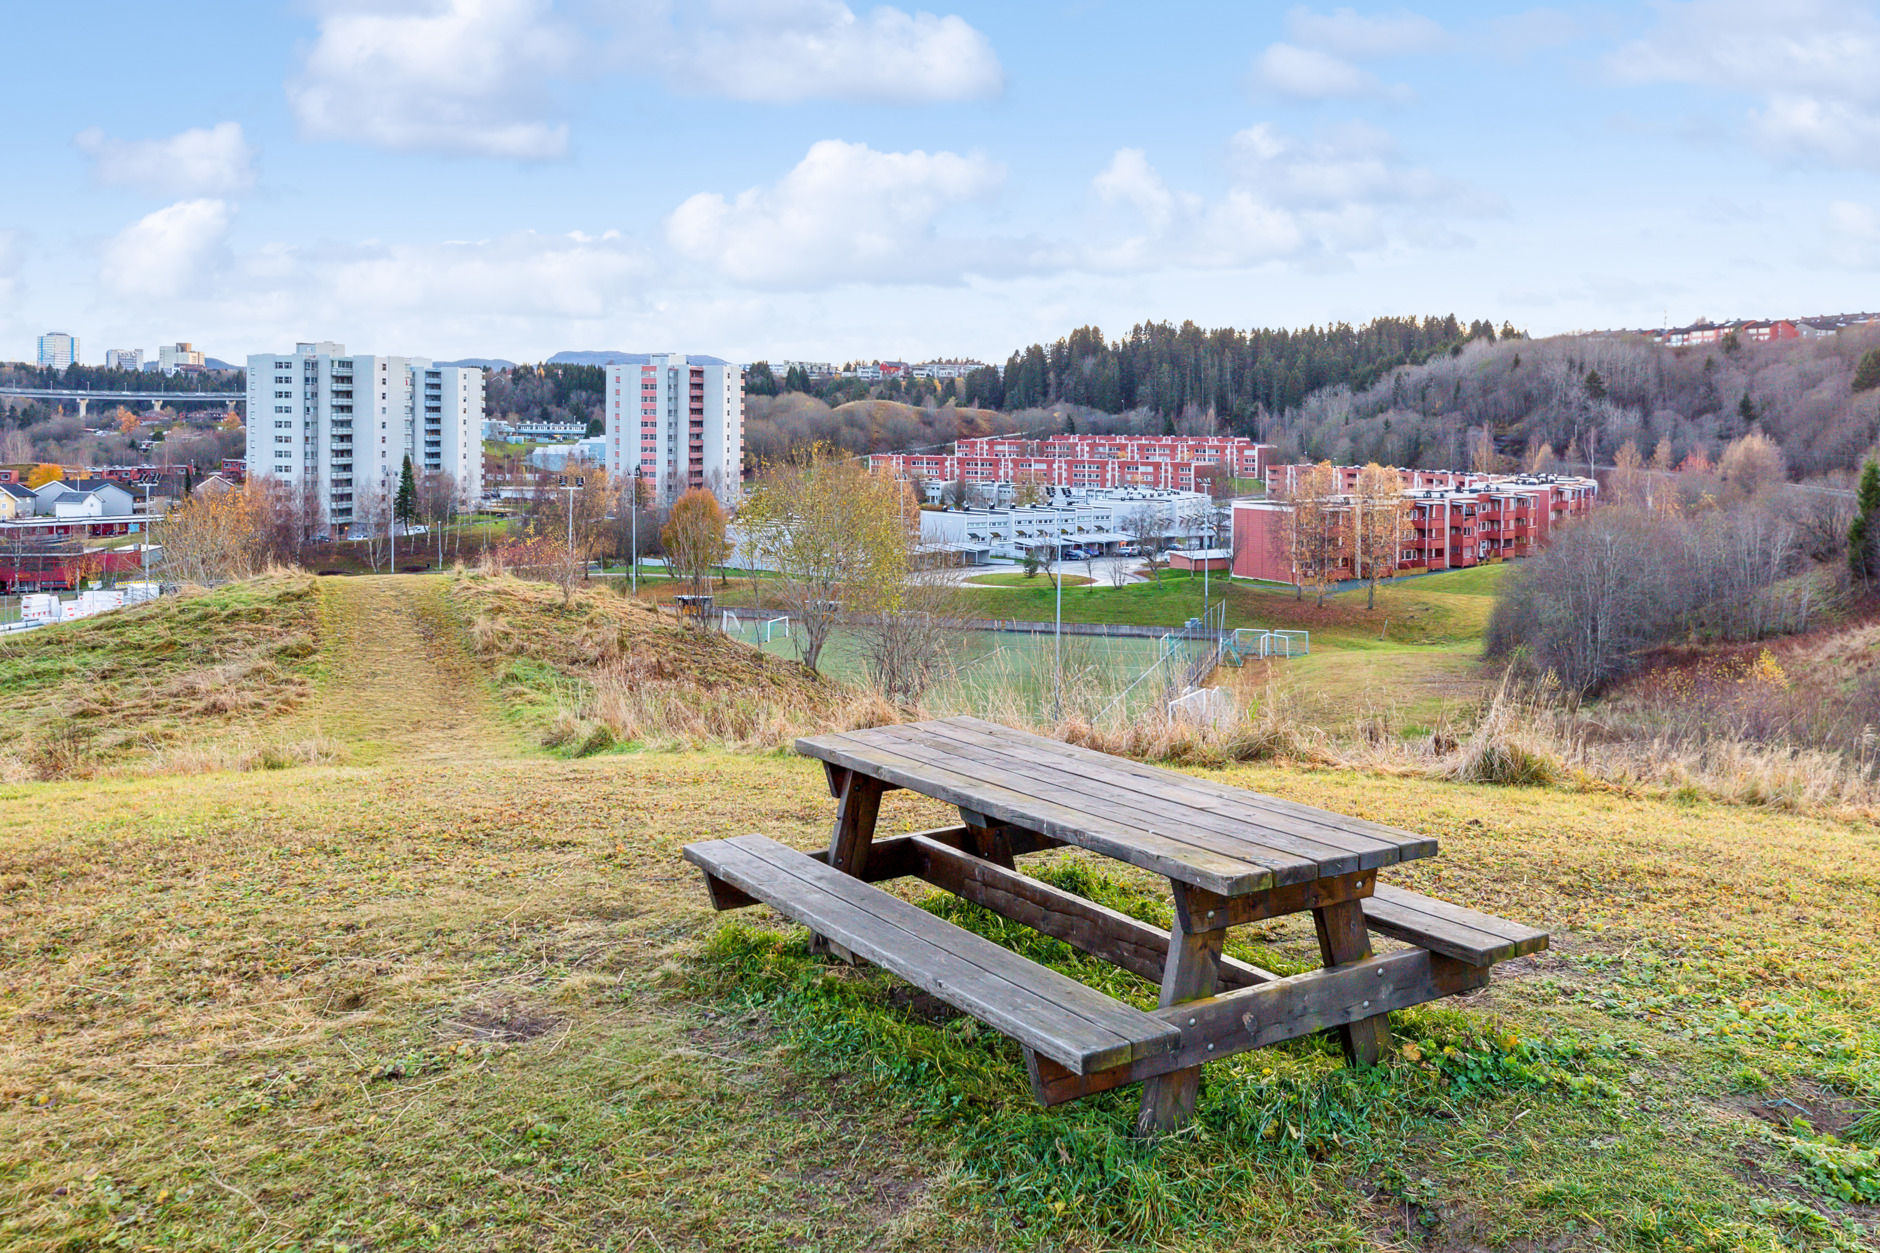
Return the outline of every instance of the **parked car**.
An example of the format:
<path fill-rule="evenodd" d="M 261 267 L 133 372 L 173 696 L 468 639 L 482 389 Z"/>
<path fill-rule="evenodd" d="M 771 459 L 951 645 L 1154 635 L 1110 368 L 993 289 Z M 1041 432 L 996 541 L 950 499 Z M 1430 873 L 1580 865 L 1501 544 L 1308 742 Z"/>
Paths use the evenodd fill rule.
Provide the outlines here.
<path fill-rule="evenodd" d="M 1141 549 L 1139 545 L 1133 544 L 1123 544 L 1118 546 L 1116 552 L 1118 556 L 1129 557 L 1137 557 L 1141 556 Z"/>

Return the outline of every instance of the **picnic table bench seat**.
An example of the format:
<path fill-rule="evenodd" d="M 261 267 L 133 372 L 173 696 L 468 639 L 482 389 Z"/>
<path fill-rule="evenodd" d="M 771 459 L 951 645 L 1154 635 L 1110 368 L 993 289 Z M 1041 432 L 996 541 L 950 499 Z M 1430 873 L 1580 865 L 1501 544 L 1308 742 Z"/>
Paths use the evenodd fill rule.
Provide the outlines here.
<path fill-rule="evenodd" d="M 756 834 L 689 845 L 684 856 L 707 873 L 998 1030 L 1075 1074 L 1090 1074 L 1176 1050 L 1181 1032 L 1174 1026 L 1008 950 L 802 852 Z"/>
<path fill-rule="evenodd" d="M 1379 883 L 1371 896 L 1361 901 L 1367 927 L 1373 931 L 1480 968 L 1548 948 L 1549 932 L 1466 908 L 1436 898 Z"/>

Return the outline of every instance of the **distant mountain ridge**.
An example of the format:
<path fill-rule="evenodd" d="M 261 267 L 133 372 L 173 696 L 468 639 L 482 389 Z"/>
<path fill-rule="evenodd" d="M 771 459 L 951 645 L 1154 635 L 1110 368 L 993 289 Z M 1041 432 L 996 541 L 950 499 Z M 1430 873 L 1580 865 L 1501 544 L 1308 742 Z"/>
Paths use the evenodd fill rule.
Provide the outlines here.
<path fill-rule="evenodd" d="M 617 351 L 589 351 L 561 351 L 548 358 L 545 364 L 592 365 L 647 365 L 654 354 Z M 694 364 L 707 365 L 726 365 L 730 363 L 715 357 L 701 354 L 686 354 L 687 361 Z"/>
<path fill-rule="evenodd" d="M 516 363 L 507 359 L 480 357 L 470 357 L 456 360 L 435 362 L 439 367 L 475 368 L 501 370 L 513 368 Z"/>

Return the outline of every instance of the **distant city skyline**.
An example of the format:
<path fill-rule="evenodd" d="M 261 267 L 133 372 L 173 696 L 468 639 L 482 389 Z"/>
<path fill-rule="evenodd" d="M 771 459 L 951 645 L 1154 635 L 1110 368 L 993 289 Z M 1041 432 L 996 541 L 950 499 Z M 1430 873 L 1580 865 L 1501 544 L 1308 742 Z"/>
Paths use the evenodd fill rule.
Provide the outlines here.
<path fill-rule="evenodd" d="M 1146 14 L 1103 0 L 1063 9 L 962 2 L 931 11 L 817 0 L 729 0 L 646 9 L 544 0 L 320 0 L 265 8 L 202 0 L 153 25 L 129 4 L 92 5 L 84 34 L 88 89 L 74 97 L 59 57 L 23 57 L 0 88 L 36 192 L 0 207 L 0 358 L 34 361 L 38 336 L 57 327 L 95 346 L 190 342 L 207 356 L 235 362 L 275 344 L 327 338 L 451 358 L 539 360 L 562 349 L 694 347 L 727 360 L 988 359 L 1091 323 L 1116 338 L 1138 321 L 1191 318 L 1207 326 L 1301 326 L 1406 313 L 1506 320 L 1534 332 L 1832 314 L 1866 309 L 1880 254 L 1880 22 L 1873 3 L 1756 5 L 1737 0 L 1573 5 L 1249 6 L 1177 2 Z M 68 46 L 70 12 L 40 5 L 12 19 L 21 47 Z M 215 66 L 147 90 L 152 65 Z"/>

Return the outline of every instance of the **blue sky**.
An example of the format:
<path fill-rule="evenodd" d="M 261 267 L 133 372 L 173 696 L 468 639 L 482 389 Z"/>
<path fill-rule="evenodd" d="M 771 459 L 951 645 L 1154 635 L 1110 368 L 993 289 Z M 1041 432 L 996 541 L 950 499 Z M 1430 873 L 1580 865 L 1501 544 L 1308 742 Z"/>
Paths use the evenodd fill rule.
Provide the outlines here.
<path fill-rule="evenodd" d="M 1090 322 L 1117 336 L 1141 320 L 1193 318 L 1205 325 L 1295 325 L 1427 311 L 1508 320 L 1537 332 L 1880 307 L 1880 19 L 1872 4 L 1719 0 L 1578 6 L 959 3 L 924 9 L 813 0 L 253 0 L 237 3 L 27 5 L 7 23 L 15 56 L 0 89 L 12 135 L 10 194 L 0 203 L 0 357 L 27 359 L 41 330 L 78 333 L 83 356 L 183 339 L 227 360 L 317 337 L 369 351 L 537 358 L 562 348 L 695 351 L 738 359 L 969 356 L 991 359 Z"/>

